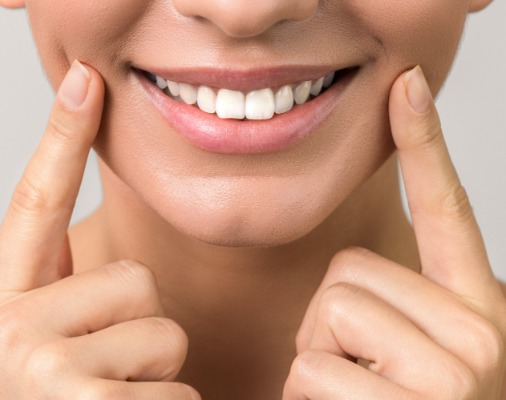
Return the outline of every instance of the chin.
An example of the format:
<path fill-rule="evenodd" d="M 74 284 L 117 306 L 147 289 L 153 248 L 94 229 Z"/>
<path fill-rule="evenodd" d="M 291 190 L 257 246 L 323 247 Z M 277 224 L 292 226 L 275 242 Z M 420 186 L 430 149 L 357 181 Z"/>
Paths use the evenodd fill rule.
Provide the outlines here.
<path fill-rule="evenodd" d="M 225 247 L 258 248 L 275 247 L 284 245 L 294 241 L 306 235 L 319 224 L 302 221 L 292 221 L 289 223 L 277 220 L 263 225 L 233 221 L 228 221 L 224 223 L 217 223 L 207 222 L 205 227 L 190 225 L 186 220 L 184 226 L 175 226 L 180 233 L 195 240 L 214 246 Z"/>
<path fill-rule="evenodd" d="M 158 212 L 164 221 L 168 222 L 179 234 L 210 245 L 224 247 L 272 247 L 285 245 L 306 235 L 322 223 L 332 210 L 324 210 L 320 207 L 313 208 L 310 204 L 286 208 L 276 207 L 268 203 L 262 203 L 269 207 L 264 207 L 259 204 L 229 203 L 220 207 L 207 207 L 193 203 L 193 207 L 186 204 L 181 207 L 177 207 L 177 211 L 158 209 Z"/>

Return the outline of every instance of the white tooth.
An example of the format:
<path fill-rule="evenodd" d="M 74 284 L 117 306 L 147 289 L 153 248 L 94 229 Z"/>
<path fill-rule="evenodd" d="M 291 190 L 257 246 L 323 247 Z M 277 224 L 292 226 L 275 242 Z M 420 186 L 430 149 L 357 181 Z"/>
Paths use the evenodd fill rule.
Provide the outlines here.
<path fill-rule="evenodd" d="M 216 102 L 216 112 L 218 117 L 222 118 L 243 119 L 245 116 L 245 97 L 243 93 L 238 91 L 234 91 L 226 89 L 220 89 L 218 92 Z"/>
<path fill-rule="evenodd" d="M 323 83 L 323 87 L 327 88 L 328 87 L 331 85 L 334 78 L 335 74 L 336 73 L 332 72 L 331 73 L 327 75 L 324 79 Z"/>
<path fill-rule="evenodd" d="M 158 87 L 163 90 L 164 89 L 168 87 L 166 80 L 163 79 L 157 76 L 156 77 L 156 82 Z"/>
<path fill-rule="evenodd" d="M 180 96 L 186 104 L 195 104 L 197 101 L 197 96 L 198 92 L 196 87 L 192 85 L 183 83 L 180 83 L 179 86 L 180 92 Z"/>
<path fill-rule="evenodd" d="M 170 93 L 174 96 L 179 96 L 180 94 L 180 87 L 178 83 L 176 82 L 170 81 L 168 80 L 167 82 Z"/>
<path fill-rule="evenodd" d="M 276 93 L 275 98 L 275 112 L 278 114 L 284 113 L 291 110 L 293 108 L 294 100 L 292 87 L 289 85 L 285 85 L 279 89 Z"/>
<path fill-rule="evenodd" d="M 320 93 L 322 89 L 324 78 L 322 77 L 314 82 L 311 87 L 310 93 L 314 96 L 318 96 Z"/>
<path fill-rule="evenodd" d="M 201 86 L 198 88 L 198 92 L 197 103 L 199 108 L 203 111 L 209 113 L 215 113 L 216 109 L 216 94 L 214 90 L 206 86 Z"/>
<path fill-rule="evenodd" d="M 309 96 L 311 87 L 311 81 L 305 81 L 297 86 L 294 90 L 294 99 L 297 105 L 298 104 L 302 104 L 306 102 Z"/>
<path fill-rule="evenodd" d="M 246 97 L 245 106 L 245 115 L 247 119 L 254 120 L 264 120 L 272 118 L 274 114 L 275 107 L 274 96 L 273 91 L 269 88 L 265 88 L 267 89 L 256 90 L 249 92 Z"/>

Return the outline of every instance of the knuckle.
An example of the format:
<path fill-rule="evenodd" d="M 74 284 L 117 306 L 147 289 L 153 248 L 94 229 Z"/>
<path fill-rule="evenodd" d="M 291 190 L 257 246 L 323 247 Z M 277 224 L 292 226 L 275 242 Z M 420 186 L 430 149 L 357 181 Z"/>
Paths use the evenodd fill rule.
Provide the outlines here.
<path fill-rule="evenodd" d="M 135 261 L 129 260 L 124 260 L 119 262 L 107 265 L 105 270 L 116 280 L 121 281 L 126 287 L 130 287 L 136 289 L 130 292 L 135 294 L 136 298 L 141 298 L 144 307 L 149 304 L 152 308 L 153 313 L 158 313 L 160 306 L 156 278 L 152 271 L 147 267 Z"/>
<path fill-rule="evenodd" d="M 362 289 L 354 285 L 344 282 L 339 282 L 326 289 L 322 294 L 319 305 L 318 312 L 318 318 L 322 320 L 331 321 L 336 321 L 342 317 L 345 317 L 348 313 L 350 304 L 353 304 L 359 294 L 361 293 Z"/>
<path fill-rule="evenodd" d="M 427 150 L 431 151 L 436 148 L 441 148 L 443 139 L 440 122 L 438 118 L 430 118 L 422 121 L 419 126 L 415 128 L 418 134 L 409 135 L 410 139 L 409 147 L 414 148 L 418 148 L 425 151 Z"/>
<path fill-rule="evenodd" d="M 297 355 L 292 364 L 290 372 L 290 380 L 292 385 L 297 386 L 304 386 L 311 382 L 315 376 L 315 371 L 317 371 L 320 360 L 320 357 L 318 352 L 314 350 L 307 350 Z"/>
<path fill-rule="evenodd" d="M 439 213 L 442 217 L 460 222 L 465 222 L 472 218 L 473 212 L 468 196 L 464 187 L 459 182 L 450 187 L 442 197 Z"/>
<path fill-rule="evenodd" d="M 27 331 L 24 325 L 26 324 L 21 316 L 26 315 L 24 309 L 15 303 L 10 303 L 1 307 L 0 314 L 0 359 L 5 360 L 5 357 L 8 357 L 14 353 L 17 353 L 24 341 L 24 333 Z M 2 362 L 1 365 L 6 365 L 11 364 Z"/>
<path fill-rule="evenodd" d="M 498 329 L 489 321 L 483 318 L 477 316 L 472 323 L 467 326 L 465 330 L 467 332 L 466 347 L 472 349 L 477 349 L 473 352 L 475 368 L 480 377 L 484 378 L 490 375 L 499 368 L 504 356 L 504 339 Z"/>
<path fill-rule="evenodd" d="M 38 177 L 34 171 L 30 171 L 25 174 L 17 186 L 13 194 L 11 201 L 11 209 L 18 214 L 23 215 L 29 214 L 37 216 L 45 214 L 59 208 L 61 205 L 56 203 L 55 199 L 52 199 L 50 193 L 48 193 L 45 187 L 41 184 L 42 180 Z"/>
<path fill-rule="evenodd" d="M 475 399 L 479 398 L 478 385 L 478 381 L 469 368 L 464 365 L 463 363 L 454 361 L 448 361 L 445 367 L 446 375 L 444 380 L 445 384 L 444 386 L 448 392 L 448 398 L 465 399 Z"/>
<path fill-rule="evenodd" d="M 69 142 L 73 142 L 78 139 L 79 135 L 76 135 L 76 131 L 75 122 L 72 116 L 69 112 L 62 110 L 58 110 L 58 112 L 53 113 L 49 119 L 47 128 L 46 132 L 54 139 L 61 144 L 65 144 Z"/>
<path fill-rule="evenodd" d="M 27 378 L 30 385 L 39 386 L 45 383 L 51 385 L 57 377 L 60 382 L 62 377 L 62 376 L 70 371 L 71 363 L 70 361 L 72 358 L 67 349 L 59 342 L 48 342 L 38 347 L 31 353 L 27 359 L 24 370 Z"/>
<path fill-rule="evenodd" d="M 330 269 L 333 275 L 341 275 L 345 276 L 352 272 L 355 266 L 356 265 L 361 263 L 370 257 L 372 253 L 367 249 L 360 247 L 349 247 L 340 251 L 334 255 L 330 263 Z"/>
<path fill-rule="evenodd" d="M 172 352 L 176 352 L 177 359 L 185 359 L 188 347 L 188 338 L 186 334 L 182 328 L 177 323 L 172 320 L 165 318 L 150 318 L 150 320 L 152 327 L 163 339 L 163 343 L 166 343 L 170 345 Z"/>

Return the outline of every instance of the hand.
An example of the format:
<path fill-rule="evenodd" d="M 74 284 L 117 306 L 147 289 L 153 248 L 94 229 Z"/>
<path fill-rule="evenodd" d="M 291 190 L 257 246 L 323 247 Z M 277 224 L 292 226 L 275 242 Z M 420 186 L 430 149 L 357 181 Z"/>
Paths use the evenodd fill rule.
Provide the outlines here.
<path fill-rule="evenodd" d="M 134 262 L 120 262 L 73 276 L 69 244 L 66 232 L 90 148 L 99 128 L 103 105 L 104 85 L 98 73 L 75 62 L 60 88 L 47 129 L 37 150 L 14 193 L 9 209 L 0 228 L 0 400 L 29 399 L 105 399 L 199 399 L 197 392 L 186 385 L 172 382 L 182 365 L 186 355 L 187 337 L 176 323 L 163 317 L 154 277 L 147 268 Z"/>
<path fill-rule="evenodd" d="M 454 169 L 445 145 L 433 100 L 421 69 L 418 67 L 395 80 L 390 97 L 390 115 L 393 137 L 397 147 L 422 265 L 421 275 L 364 249 L 349 249 L 336 254 L 320 287 L 311 302 L 297 336 L 297 357 L 292 366 L 284 391 L 283 400 L 377 399 L 498 400 L 501 395 L 505 365 L 504 348 L 506 333 L 506 301 L 490 267 L 483 242 L 468 199 Z M 356 363 L 357 359 L 369 361 L 365 367 Z"/>

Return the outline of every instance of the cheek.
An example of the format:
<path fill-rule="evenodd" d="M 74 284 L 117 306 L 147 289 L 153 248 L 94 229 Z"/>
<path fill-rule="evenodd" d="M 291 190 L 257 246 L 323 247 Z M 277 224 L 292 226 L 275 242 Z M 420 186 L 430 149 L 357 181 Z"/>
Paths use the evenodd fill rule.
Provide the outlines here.
<path fill-rule="evenodd" d="M 352 14 L 358 18 L 361 26 L 366 27 L 368 33 L 375 37 L 384 50 L 384 56 L 382 60 L 393 66 L 401 66 L 405 69 L 419 63 L 424 70 L 434 91 L 438 91 L 445 79 L 453 61 L 465 23 L 469 6 L 469 0 L 350 0 L 347 4 Z"/>
<path fill-rule="evenodd" d="M 118 45 L 122 36 L 132 32 L 137 22 L 142 16 L 149 2 L 140 0 L 92 1 L 70 0 L 27 0 L 26 5 L 32 31 L 41 59 L 49 80 L 54 88 L 58 87 L 71 62 L 76 58 L 89 63 L 98 68 L 115 62 L 109 58 L 111 54 L 121 54 L 122 50 Z"/>

